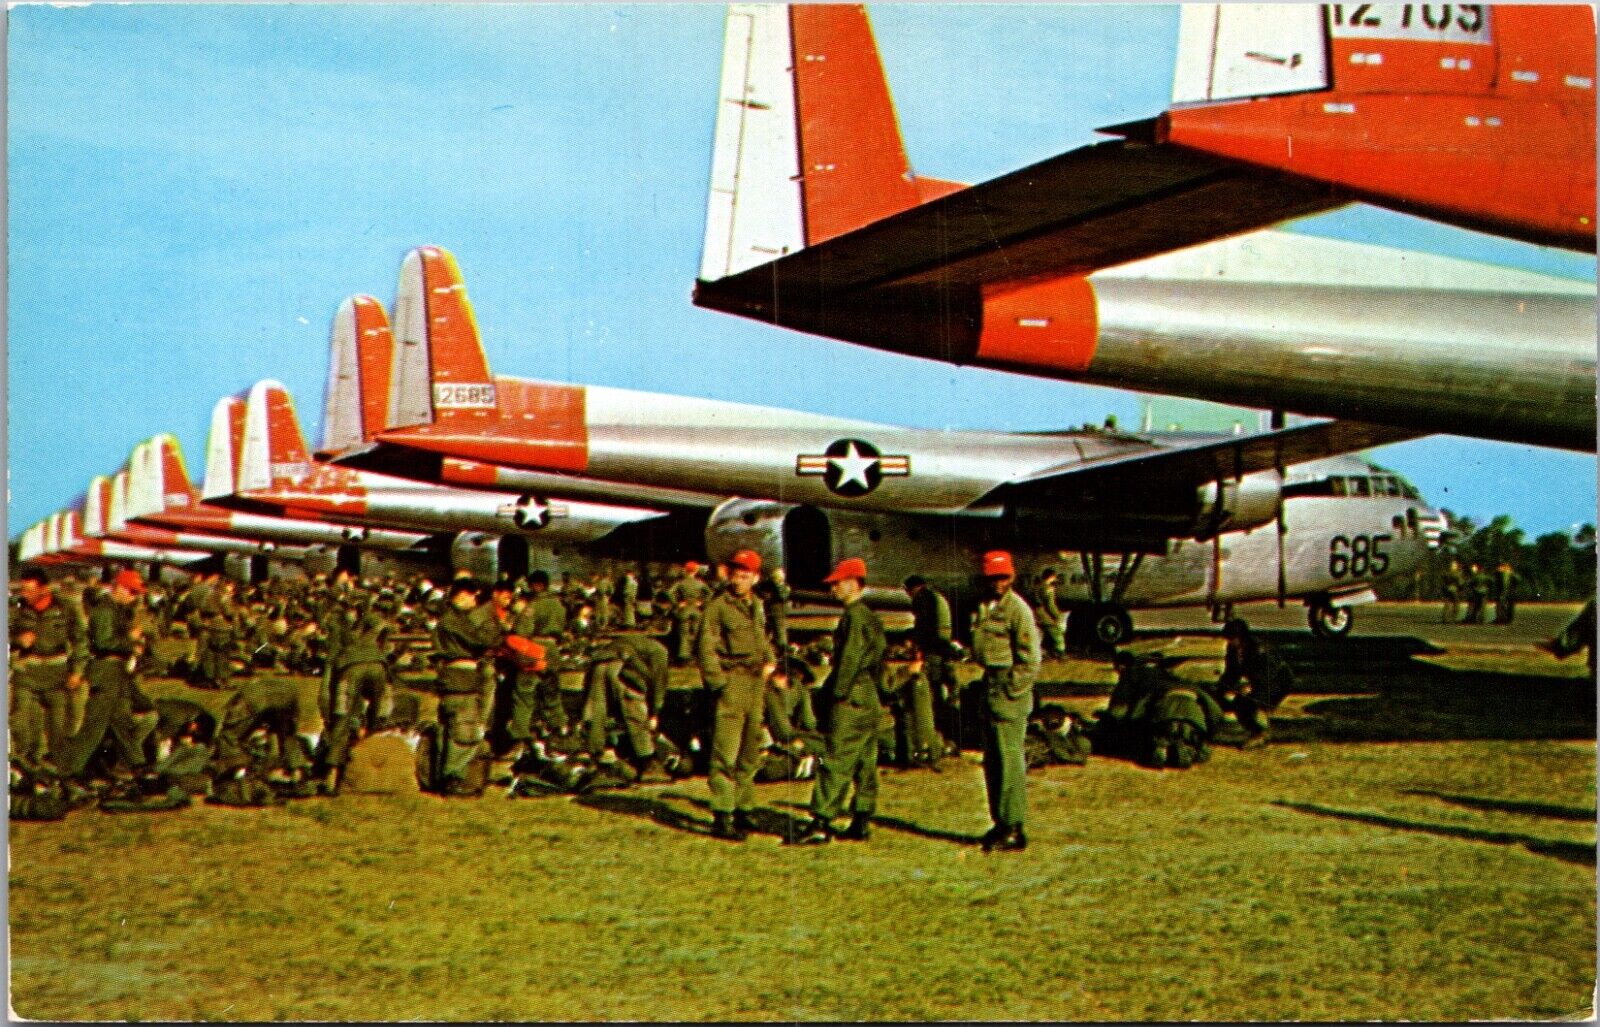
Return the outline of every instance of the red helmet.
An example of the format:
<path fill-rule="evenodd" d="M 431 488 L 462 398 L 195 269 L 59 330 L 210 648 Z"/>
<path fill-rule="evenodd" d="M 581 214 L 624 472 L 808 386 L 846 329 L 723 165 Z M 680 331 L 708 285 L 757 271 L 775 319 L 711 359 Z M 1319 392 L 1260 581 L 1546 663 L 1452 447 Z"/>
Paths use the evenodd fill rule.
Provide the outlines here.
<path fill-rule="evenodd" d="M 865 562 L 859 558 L 848 558 L 839 562 L 829 576 L 823 580 L 826 585 L 849 579 L 856 579 L 864 582 L 867 576 L 867 570 Z"/>
<path fill-rule="evenodd" d="M 733 554 L 725 562 L 730 569 L 740 569 L 759 573 L 761 566 L 761 558 L 755 551 L 748 549 L 740 549 Z"/>
<path fill-rule="evenodd" d="M 1001 550 L 995 550 L 984 553 L 982 560 L 982 577 L 1014 577 L 1015 573 L 1011 553 Z"/>

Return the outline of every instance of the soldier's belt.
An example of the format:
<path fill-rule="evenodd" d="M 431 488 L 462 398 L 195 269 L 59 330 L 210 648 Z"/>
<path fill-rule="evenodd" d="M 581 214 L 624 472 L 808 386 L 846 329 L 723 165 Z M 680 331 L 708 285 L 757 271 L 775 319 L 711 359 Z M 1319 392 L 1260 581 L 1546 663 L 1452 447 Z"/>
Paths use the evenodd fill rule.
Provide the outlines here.
<path fill-rule="evenodd" d="M 51 666 L 62 665 L 68 662 L 70 653 L 63 653 L 52 655 L 42 655 L 32 654 L 17 657 L 17 662 L 24 666 Z"/>

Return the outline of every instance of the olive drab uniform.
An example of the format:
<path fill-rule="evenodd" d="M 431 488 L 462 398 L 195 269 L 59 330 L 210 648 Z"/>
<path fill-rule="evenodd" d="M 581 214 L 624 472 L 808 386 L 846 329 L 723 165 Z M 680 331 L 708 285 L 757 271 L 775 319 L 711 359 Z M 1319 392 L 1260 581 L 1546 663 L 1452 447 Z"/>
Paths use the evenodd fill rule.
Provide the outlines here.
<path fill-rule="evenodd" d="M 67 777 L 81 776 L 108 733 L 114 738 L 121 760 L 131 768 L 141 768 L 146 762 L 142 744 L 148 731 L 136 720 L 133 709 L 138 687 L 134 672 L 145 645 L 134 604 L 118 604 L 107 594 L 93 606 L 88 616 L 86 673 L 89 691 L 82 726 L 65 746 L 60 768 Z"/>
<path fill-rule="evenodd" d="M 930 585 L 923 585 L 912 598 L 913 627 L 911 637 L 922 656 L 925 674 L 934 706 L 936 724 L 944 738 L 959 750 L 963 739 L 963 727 L 961 713 L 961 698 L 954 671 L 953 626 L 951 611 L 947 599 Z"/>
<path fill-rule="evenodd" d="M 696 641 L 700 635 L 704 614 L 703 609 L 711 595 L 711 588 L 700 577 L 690 574 L 674 583 L 668 591 L 677 638 L 677 658 L 680 663 L 689 663 L 695 658 Z"/>
<path fill-rule="evenodd" d="M 585 711 L 586 740 L 589 752 L 598 754 L 607 747 L 608 710 L 614 707 L 619 711 L 634 759 L 649 760 L 657 756 L 651 719 L 657 716 L 665 699 L 668 679 L 668 656 L 665 646 L 653 639 L 638 635 L 620 634 L 597 642 L 592 651 Z"/>
<path fill-rule="evenodd" d="M 1465 577 L 1459 564 L 1453 561 L 1444 573 L 1441 587 L 1443 598 L 1442 623 L 1456 623 L 1460 614 L 1460 602 L 1465 582 Z"/>
<path fill-rule="evenodd" d="M 558 663 L 558 642 L 566 627 L 566 611 L 559 599 L 548 591 L 539 592 L 514 621 L 512 633 L 543 646 L 546 656 L 546 670 L 519 665 L 510 694 L 510 709 L 507 715 L 507 734 L 512 742 L 527 742 L 534 738 L 566 733 L 569 724 L 560 689 Z"/>
<path fill-rule="evenodd" d="M 393 712 L 393 689 L 388 668 L 390 623 L 377 611 L 368 611 L 345 634 L 335 657 L 327 713 L 328 748 L 327 763 L 332 767 L 342 767 L 346 762 L 360 723 L 364 719 L 367 731 L 376 730 Z M 364 699 L 367 704 L 363 719 L 361 705 Z"/>
<path fill-rule="evenodd" d="M 764 601 L 775 655 L 781 661 L 787 658 L 789 641 L 787 622 L 788 604 L 792 594 L 792 589 L 786 582 L 767 577 L 757 586 L 757 592 Z"/>
<path fill-rule="evenodd" d="M 990 814 L 996 828 L 1015 832 L 1025 827 L 1026 812 L 1024 744 L 1028 719 L 1033 707 L 1033 686 L 1042 659 L 1038 630 L 1031 610 L 1015 590 L 1008 589 L 1002 597 L 982 602 L 974 618 L 973 656 L 984 668 L 982 683 L 986 705 L 983 764 Z"/>
<path fill-rule="evenodd" d="M 620 626 L 625 629 L 633 629 L 636 625 L 639 588 L 639 583 L 635 574 L 627 571 L 620 577 L 617 587 L 617 598 L 620 616 Z"/>
<path fill-rule="evenodd" d="M 1064 618 L 1056 592 L 1057 581 L 1053 578 L 1050 582 L 1040 580 L 1036 589 L 1036 601 L 1037 619 L 1044 636 L 1046 647 L 1052 655 L 1061 655 L 1065 652 Z"/>
<path fill-rule="evenodd" d="M 829 821 L 845 812 L 847 794 L 854 783 L 854 794 L 848 806 L 856 818 L 867 818 L 875 811 L 878 788 L 878 730 L 884 714 L 880 693 L 883 683 L 886 642 L 882 620 L 858 598 L 846 605 L 834 632 L 832 670 L 822 689 L 832 708 L 825 753 L 811 800 L 811 811 L 818 820 Z"/>
<path fill-rule="evenodd" d="M 24 602 L 12 611 L 10 624 L 12 688 L 11 705 L 12 757 L 32 766 L 46 759 L 59 761 L 70 734 L 72 715 L 69 679 L 82 674 L 87 659 L 86 626 L 77 611 L 66 604 L 52 589 L 41 592 L 42 604 Z"/>
<path fill-rule="evenodd" d="M 487 673 L 485 666 L 491 653 L 502 641 L 503 632 L 494 617 L 492 605 L 481 606 L 468 613 L 450 604 L 441 615 L 435 629 L 435 652 L 441 663 L 438 674 L 440 724 L 443 734 L 443 750 L 440 776 L 446 789 L 462 781 L 471 762 L 479 753 L 484 736 L 492 690 L 486 689 Z"/>
<path fill-rule="evenodd" d="M 1494 592 L 1496 609 L 1494 620 L 1494 624 L 1511 624 L 1514 618 L 1516 601 L 1516 591 L 1521 579 L 1519 575 L 1507 565 L 1497 569 L 1494 576 L 1495 588 Z"/>
<path fill-rule="evenodd" d="M 726 590 L 706 604 L 700 623 L 698 654 L 703 681 L 716 697 L 712 746 L 708 779 L 713 813 L 748 812 L 754 805 L 754 779 L 763 759 L 762 739 L 765 685 L 762 668 L 773 662 L 762 601 L 753 594 L 743 599 Z"/>

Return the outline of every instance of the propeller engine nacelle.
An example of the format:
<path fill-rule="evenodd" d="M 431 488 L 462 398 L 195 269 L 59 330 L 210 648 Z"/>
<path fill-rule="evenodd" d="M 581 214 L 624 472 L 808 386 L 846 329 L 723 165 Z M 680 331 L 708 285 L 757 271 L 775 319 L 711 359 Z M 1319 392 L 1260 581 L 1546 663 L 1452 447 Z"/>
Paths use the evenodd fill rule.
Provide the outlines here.
<path fill-rule="evenodd" d="M 1270 523 L 1278 517 L 1282 501 L 1282 475 L 1275 471 L 1265 471 L 1209 483 L 1197 490 L 1198 510 L 1194 528 L 1195 538 L 1209 539 L 1225 532 L 1246 530 Z"/>

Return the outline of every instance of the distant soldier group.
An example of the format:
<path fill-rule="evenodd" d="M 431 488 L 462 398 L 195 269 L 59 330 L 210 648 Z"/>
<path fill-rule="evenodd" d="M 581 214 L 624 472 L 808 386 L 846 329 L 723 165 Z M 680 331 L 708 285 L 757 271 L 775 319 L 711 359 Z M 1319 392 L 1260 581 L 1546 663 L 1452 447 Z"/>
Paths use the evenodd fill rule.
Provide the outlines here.
<path fill-rule="evenodd" d="M 1522 579 L 1508 562 L 1501 562 L 1492 572 L 1476 563 L 1470 564 L 1464 569 L 1459 560 L 1452 559 L 1445 571 L 1441 588 L 1444 599 L 1442 614 L 1442 623 L 1484 624 L 1487 604 L 1492 600 L 1495 607 L 1494 624 L 1507 625 L 1513 623 L 1518 590 Z M 1465 613 L 1461 614 L 1461 602 L 1464 597 L 1466 601 Z"/>

